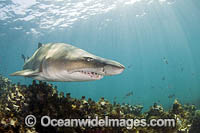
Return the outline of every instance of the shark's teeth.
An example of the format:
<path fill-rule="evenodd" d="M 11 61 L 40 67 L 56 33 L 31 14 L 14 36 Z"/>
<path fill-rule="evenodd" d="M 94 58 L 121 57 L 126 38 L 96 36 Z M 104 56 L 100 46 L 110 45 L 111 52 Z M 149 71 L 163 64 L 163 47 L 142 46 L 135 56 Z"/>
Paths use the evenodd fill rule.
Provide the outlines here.
<path fill-rule="evenodd" d="M 79 71 L 76 71 L 81 73 L 87 75 L 93 78 L 101 78 L 102 76 L 102 75 L 95 72 L 81 71 L 83 70 Z"/>

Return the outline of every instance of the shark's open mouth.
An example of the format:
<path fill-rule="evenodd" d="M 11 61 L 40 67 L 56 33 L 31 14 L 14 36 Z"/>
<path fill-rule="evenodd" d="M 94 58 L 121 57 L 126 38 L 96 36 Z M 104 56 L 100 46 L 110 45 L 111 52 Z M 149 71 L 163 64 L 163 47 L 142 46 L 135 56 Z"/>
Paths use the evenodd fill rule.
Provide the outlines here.
<path fill-rule="evenodd" d="M 103 78 L 103 75 L 99 74 L 95 72 L 85 71 L 81 70 L 79 71 L 75 71 L 80 73 L 82 73 L 80 74 L 86 75 L 92 78 L 99 79 Z"/>

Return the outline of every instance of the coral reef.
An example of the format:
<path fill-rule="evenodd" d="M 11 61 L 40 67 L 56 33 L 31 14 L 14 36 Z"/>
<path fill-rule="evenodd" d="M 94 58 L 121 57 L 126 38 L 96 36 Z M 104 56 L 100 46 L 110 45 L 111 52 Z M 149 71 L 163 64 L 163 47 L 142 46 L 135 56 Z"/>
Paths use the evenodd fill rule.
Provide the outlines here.
<path fill-rule="evenodd" d="M 14 84 L 8 79 L 0 75 L 0 95 L 1 93 L 0 102 L 0 132 L 8 132 L 13 133 L 17 132 L 21 133 L 52 132 L 76 133 L 87 132 L 91 133 L 98 132 L 109 132 L 140 133 L 184 133 L 188 132 L 193 133 L 200 133 L 200 111 L 195 109 L 197 108 L 193 105 L 184 105 L 180 104 L 178 100 L 175 101 L 172 107 L 169 111 L 165 111 L 162 106 L 156 103 L 150 107 L 149 111 L 142 113 L 143 106 L 141 105 L 117 104 L 116 102 L 112 104 L 107 100 L 103 96 L 98 102 L 94 101 L 90 98 L 87 99 L 84 95 L 81 99 L 72 98 L 70 93 L 65 94 L 62 92 L 58 93 L 57 87 L 52 85 L 45 82 L 37 82 L 33 80 L 32 84 L 28 86 L 26 85 Z M 47 115 L 55 119 L 83 118 L 87 119 L 89 115 L 91 118 L 95 118 L 97 116 L 100 118 L 105 118 L 106 115 L 110 118 L 139 119 L 145 118 L 148 122 L 152 119 L 170 118 L 174 118 L 176 121 L 176 127 L 148 127 L 150 126 L 143 127 L 143 126 L 127 128 L 128 127 L 57 127 L 51 127 L 53 126 L 46 127 L 42 127 L 40 121 L 40 117 Z M 29 127 L 25 125 L 25 117 L 30 114 L 34 115 L 38 121 L 34 127 Z"/>
<path fill-rule="evenodd" d="M 11 81 L 7 78 L 3 77 L 0 73 L 0 89 L 6 89 L 4 88 L 8 87 L 9 84 L 10 86 Z"/>
<path fill-rule="evenodd" d="M 193 120 L 191 128 L 190 133 L 200 133 L 200 110 L 196 110 Z"/>

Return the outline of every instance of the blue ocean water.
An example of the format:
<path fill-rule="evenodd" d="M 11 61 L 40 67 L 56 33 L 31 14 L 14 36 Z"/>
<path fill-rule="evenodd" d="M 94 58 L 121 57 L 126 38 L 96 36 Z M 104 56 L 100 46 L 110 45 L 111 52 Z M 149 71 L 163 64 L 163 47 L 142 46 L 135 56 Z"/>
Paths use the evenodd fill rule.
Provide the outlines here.
<path fill-rule="evenodd" d="M 30 84 L 33 80 L 21 77 L 12 77 L 8 75 L 22 69 L 23 63 L 22 54 L 30 57 L 37 48 L 38 42 L 46 43 L 53 42 L 62 42 L 71 44 L 99 56 L 115 60 L 126 66 L 125 71 L 120 75 L 105 77 L 101 80 L 88 82 L 52 82 L 52 84 L 57 85 L 60 91 L 71 93 L 72 97 L 80 98 L 82 96 L 96 100 L 102 97 L 112 102 L 115 100 L 120 103 L 141 104 L 147 109 L 155 102 L 163 105 L 166 110 L 170 107 L 175 98 L 179 99 L 181 103 L 191 103 L 200 106 L 200 92 L 199 88 L 200 84 L 200 51 L 200 0 L 84 0 L 69 0 L 65 1 L 61 0 L 52 1 L 46 0 L 0 0 L 0 73 L 8 77 L 15 83 L 19 82 L 22 84 Z M 133 92 L 133 96 L 125 97 L 128 92 Z"/>

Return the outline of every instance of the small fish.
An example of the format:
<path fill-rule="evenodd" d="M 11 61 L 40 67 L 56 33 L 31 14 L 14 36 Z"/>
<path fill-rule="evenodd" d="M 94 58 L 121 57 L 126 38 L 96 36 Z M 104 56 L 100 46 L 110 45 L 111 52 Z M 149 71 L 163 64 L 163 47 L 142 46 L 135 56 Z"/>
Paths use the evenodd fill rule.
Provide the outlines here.
<path fill-rule="evenodd" d="M 171 89 L 173 87 L 170 85 L 168 85 L 168 89 Z"/>
<path fill-rule="evenodd" d="M 194 74 L 196 73 L 192 73 L 192 76 L 196 75 Z"/>
<path fill-rule="evenodd" d="M 181 72 L 183 72 L 184 68 L 182 66 L 181 68 Z"/>
<path fill-rule="evenodd" d="M 133 91 L 132 91 L 128 93 L 127 92 L 126 96 L 132 96 L 133 95 Z"/>
<path fill-rule="evenodd" d="M 115 100 L 118 98 L 115 96 L 114 99 Z"/>
<path fill-rule="evenodd" d="M 162 80 L 165 80 L 165 76 L 164 77 L 163 75 Z"/>
<path fill-rule="evenodd" d="M 132 91 L 128 93 L 124 96 L 124 99 L 130 96 L 133 96 L 133 91 Z"/>
<path fill-rule="evenodd" d="M 169 97 L 170 99 L 175 97 L 175 94 L 170 94 L 172 95 L 168 95 L 168 99 Z"/>
<path fill-rule="evenodd" d="M 129 65 L 128 68 L 131 68 L 132 66 L 133 65 Z"/>
<path fill-rule="evenodd" d="M 167 64 L 168 64 L 168 60 L 164 57 L 163 56 L 163 61 Z"/>

